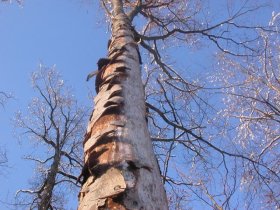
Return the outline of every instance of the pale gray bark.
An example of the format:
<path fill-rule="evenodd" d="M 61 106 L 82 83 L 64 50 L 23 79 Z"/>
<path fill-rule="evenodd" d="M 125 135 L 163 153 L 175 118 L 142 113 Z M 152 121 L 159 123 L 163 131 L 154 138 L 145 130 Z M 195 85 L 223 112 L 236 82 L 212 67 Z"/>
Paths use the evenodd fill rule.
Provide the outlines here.
<path fill-rule="evenodd" d="M 83 171 L 84 183 L 79 196 L 80 201 L 79 210 L 93 209 L 142 209 L 151 210 L 155 209 L 162 210 L 168 209 L 167 201 L 157 162 L 154 155 L 145 117 L 145 106 L 143 85 L 141 80 L 141 76 L 137 44 L 134 40 L 131 23 L 127 16 L 124 13 L 122 7 L 122 1 L 118 0 L 112 0 L 114 17 L 112 19 L 112 40 L 109 50 L 109 58 L 114 60 L 102 70 L 102 82 L 98 94 L 95 99 L 95 109 L 89 124 L 84 144 L 85 160 L 85 167 Z"/>

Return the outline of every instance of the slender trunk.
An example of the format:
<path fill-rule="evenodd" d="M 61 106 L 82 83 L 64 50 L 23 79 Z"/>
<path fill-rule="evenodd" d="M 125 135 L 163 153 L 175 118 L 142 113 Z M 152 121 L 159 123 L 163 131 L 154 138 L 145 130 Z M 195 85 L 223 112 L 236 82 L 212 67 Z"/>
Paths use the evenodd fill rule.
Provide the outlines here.
<path fill-rule="evenodd" d="M 56 152 L 53 163 L 52 162 L 51 168 L 47 176 L 42 193 L 40 195 L 41 200 L 40 201 L 38 205 L 38 210 L 45 210 L 50 209 L 51 206 L 52 194 L 55 184 L 56 180 L 56 176 L 58 172 L 60 160 L 60 157 L 59 152 Z"/>
<path fill-rule="evenodd" d="M 112 209 L 140 209 L 151 210 L 155 209 L 162 210 L 168 209 L 165 191 L 162 183 L 158 165 L 154 155 L 145 117 L 145 110 L 144 91 L 141 76 L 137 44 L 134 40 L 131 23 L 123 11 L 121 0 L 112 0 L 114 8 L 114 16 L 112 19 L 112 39 L 109 48 L 109 53 L 110 63 L 100 71 L 101 83 L 98 94 L 95 98 L 95 108 L 88 127 L 84 142 L 85 164 L 82 174 L 84 177 L 84 182 L 79 195 L 79 210 Z"/>

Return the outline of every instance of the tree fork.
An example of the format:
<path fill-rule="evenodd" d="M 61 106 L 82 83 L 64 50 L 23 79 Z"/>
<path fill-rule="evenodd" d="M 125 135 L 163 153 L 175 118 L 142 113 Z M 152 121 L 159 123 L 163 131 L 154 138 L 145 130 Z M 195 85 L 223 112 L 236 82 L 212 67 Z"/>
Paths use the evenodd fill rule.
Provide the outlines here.
<path fill-rule="evenodd" d="M 154 154 L 145 116 L 145 109 L 144 93 L 141 76 L 138 51 L 138 47 L 135 42 L 131 23 L 127 16 L 123 11 L 122 0 L 112 0 L 113 7 L 112 28 L 112 39 L 109 49 L 109 59 L 118 53 L 117 62 L 107 65 L 103 72 L 98 95 L 94 98 L 95 105 L 95 109 L 90 120 L 84 142 L 85 165 L 82 173 L 83 179 L 83 184 L 79 196 L 79 210 L 112 209 L 167 210 L 168 206 L 165 192 L 161 178 L 157 162 Z M 118 51 L 122 49 L 122 54 Z"/>

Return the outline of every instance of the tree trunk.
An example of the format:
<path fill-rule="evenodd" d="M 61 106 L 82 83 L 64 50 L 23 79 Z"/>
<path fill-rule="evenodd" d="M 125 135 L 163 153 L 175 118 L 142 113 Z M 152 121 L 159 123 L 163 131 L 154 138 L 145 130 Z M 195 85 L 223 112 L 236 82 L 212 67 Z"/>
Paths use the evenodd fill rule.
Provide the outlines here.
<path fill-rule="evenodd" d="M 123 11 L 122 0 L 112 0 L 114 14 L 112 18 L 112 39 L 109 48 L 109 54 L 110 62 L 100 70 L 97 76 L 99 93 L 94 99 L 95 105 L 95 109 L 89 123 L 84 143 L 85 165 L 82 174 L 84 178 L 82 188 L 79 195 L 79 210 L 112 209 L 141 209 L 151 210 L 155 209 L 162 210 L 168 209 L 167 201 L 165 191 L 161 179 L 158 164 L 154 155 L 145 117 L 145 110 L 144 91 L 141 76 L 137 44 L 134 39 L 131 22 Z"/>
<path fill-rule="evenodd" d="M 58 172 L 60 161 L 60 156 L 59 151 L 56 151 L 53 162 L 51 166 L 51 168 L 45 180 L 44 186 L 42 192 L 40 195 L 41 199 L 38 205 L 38 210 L 46 210 L 51 208 L 52 193 L 55 185 L 56 183 L 56 176 Z"/>

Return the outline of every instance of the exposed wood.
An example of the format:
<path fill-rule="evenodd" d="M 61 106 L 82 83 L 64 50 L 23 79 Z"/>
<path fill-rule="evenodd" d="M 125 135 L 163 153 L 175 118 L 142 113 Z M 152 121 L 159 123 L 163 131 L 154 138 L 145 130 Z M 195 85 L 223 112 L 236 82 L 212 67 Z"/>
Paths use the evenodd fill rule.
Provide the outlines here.
<path fill-rule="evenodd" d="M 109 59 L 118 54 L 117 61 L 106 66 L 103 70 L 98 95 L 94 98 L 95 109 L 89 123 L 84 143 L 85 163 L 84 172 L 85 176 L 84 182 L 79 197 L 80 202 L 79 206 L 79 210 L 111 209 L 143 209 L 151 210 L 155 209 L 162 210 L 168 209 L 166 196 L 161 179 L 157 162 L 154 155 L 145 117 L 146 108 L 145 106 L 143 85 L 141 80 L 140 63 L 137 44 L 134 40 L 134 35 L 130 21 L 127 16 L 123 13 L 121 0 L 112 0 L 114 7 L 114 16 L 112 19 L 112 40 L 109 47 Z M 121 49 L 123 53 L 118 53 Z"/>

